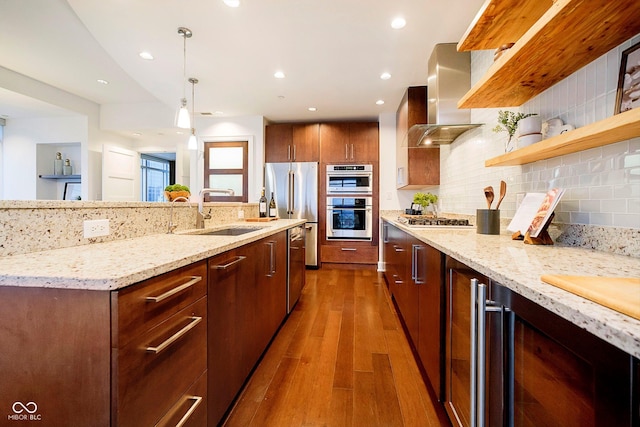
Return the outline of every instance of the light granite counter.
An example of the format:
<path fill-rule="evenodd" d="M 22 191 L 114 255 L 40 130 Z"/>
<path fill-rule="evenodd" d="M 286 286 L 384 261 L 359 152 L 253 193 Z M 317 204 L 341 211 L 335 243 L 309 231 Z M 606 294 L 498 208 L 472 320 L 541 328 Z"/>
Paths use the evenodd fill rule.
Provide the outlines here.
<path fill-rule="evenodd" d="M 0 286 L 38 287 L 49 288 L 78 289 L 102 291 L 118 289 L 221 253 L 304 223 L 304 220 L 287 220 L 281 219 L 268 222 L 238 222 L 210 228 L 215 229 L 231 226 L 256 227 L 258 230 L 237 236 L 215 236 L 184 234 L 194 230 L 174 234 L 160 234 L 31 253 L 0 257 Z"/>
<path fill-rule="evenodd" d="M 546 274 L 582 275 L 620 277 L 640 277 L 640 259 L 575 247 L 526 245 L 521 241 L 512 240 L 509 235 L 477 235 L 475 227 L 463 228 L 411 228 L 397 221 L 397 216 L 384 216 L 385 220 L 413 236 L 554 313 L 640 359 L 640 321 L 541 281 L 540 276 Z"/>

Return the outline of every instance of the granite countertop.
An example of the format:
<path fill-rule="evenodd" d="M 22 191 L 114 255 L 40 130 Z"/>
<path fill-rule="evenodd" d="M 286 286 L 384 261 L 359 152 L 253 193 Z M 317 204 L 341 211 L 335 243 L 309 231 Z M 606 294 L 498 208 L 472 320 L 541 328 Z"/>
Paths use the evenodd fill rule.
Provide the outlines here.
<path fill-rule="evenodd" d="M 615 277 L 640 277 L 640 261 L 636 258 L 574 247 L 525 245 L 522 241 L 514 241 L 507 235 L 477 235 L 475 227 L 463 228 L 411 228 L 397 221 L 397 216 L 383 216 L 384 219 L 415 237 L 545 308 L 640 359 L 640 321 L 541 281 L 541 275 L 546 274 Z"/>
<path fill-rule="evenodd" d="M 159 234 L 140 237 L 10 256 L 0 257 L 0 286 L 9 286 L 109 291 L 121 288 L 218 254 L 304 223 L 306 220 L 289 220 L 281 219 L 262 223 L 238 222 L 210 228 L 210 230 L 229 227 L 259 227 L 258 230 L 237 236 L 208 236 L 187 234 L 197 230 L 189 230 L 174 234 Z"/>

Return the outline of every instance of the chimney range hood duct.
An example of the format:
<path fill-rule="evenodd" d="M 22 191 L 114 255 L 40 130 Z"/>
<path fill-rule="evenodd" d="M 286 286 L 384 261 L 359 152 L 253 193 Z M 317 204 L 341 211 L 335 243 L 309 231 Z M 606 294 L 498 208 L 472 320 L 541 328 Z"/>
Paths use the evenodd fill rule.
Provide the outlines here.
<path fill-rule="evenodd" d="M 436 44 L 428 62 L 427 101 L 427 124 L 414 124 L 409 130 L 407 136 L 408 147 L 423 147 L 427 148 L 432 145 L 449 144 L 468 130 L 481 126 L 481 124 L 470 124 L 470 109 L 457 109 L 457 103 L 470 88 L 470 79 L 471 69 L 470 52 L 457 52 L 456 43 L 446 43 L 442 44 Z"/>

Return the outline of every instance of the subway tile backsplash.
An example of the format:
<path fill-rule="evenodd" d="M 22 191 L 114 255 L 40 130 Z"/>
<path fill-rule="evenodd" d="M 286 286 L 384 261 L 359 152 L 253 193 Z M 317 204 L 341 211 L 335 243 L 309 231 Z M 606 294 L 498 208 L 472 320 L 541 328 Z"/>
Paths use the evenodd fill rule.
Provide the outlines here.
<path fill-rule="evenodd" d="M 498 109 L 472 109 L 471 121 L 475 123 L 485 123 L 483 127 L 469 132 L 450 145 L 441 147 L 441 181 L 440 190 L 442 211 L 475 214 L 476 209 L 486 207 L 483 191 L 484 186 L 492 185 L 497 193 L 501 179 L 508 183 L 508 193 L 501 207 L 502 218 L 511 218 L 516 211 L 516 194 L 528 192 L 544 192 L 553 187 L 562 187 L 568 189 L 556 211 L 555 223 L 613 227 L 640 228 L 640 137 L 597 148 L 520 166 L 485 168 L 484 160 L 504 153 L 504 145 L 507 139 L 506 133 L 495 133 L 491 130 L 496 126 Z M 539 114 L 543 120 L 558 117 L 565 123 L 579 127 L 613 116 L 621 55 L 623 50 L 640 41 L 639 34 L 589 64 L 513 111 Z M 493 51 L 472 52 L 472 84 L 482 77 L 493 61 Z"/>

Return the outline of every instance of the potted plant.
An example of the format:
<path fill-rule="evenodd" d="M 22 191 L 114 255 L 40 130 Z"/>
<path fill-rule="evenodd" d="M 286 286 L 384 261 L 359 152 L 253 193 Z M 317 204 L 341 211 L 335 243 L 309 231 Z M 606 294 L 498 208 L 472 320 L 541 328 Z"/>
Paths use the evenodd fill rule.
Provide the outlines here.
<path fill-rule="evenodd" d="M 513 150 L 515 142 L 513 138 L 518 127 L 518 122 L 523 119 L 528 117 L 538 115 L 535 113 L 524 113 L 499 110 L 498 115 L 498 125 L 492 129 L 495 132 L 499 132 L 506 131 L 509 136 L 505 146 L 505 152 L 510 152 Z"/>
<path fill-rule="evenodd" d="M 165 187 L 164 192 L 165 198 L 170 202 L 174 200 L 179 197 L 184 197 L 188 199 L 190 195 L 189 187 L 179 184 L 173 184 Z M 178 201 L 184 201 L 183 199 Z"/>
<path fill-rule="evenodd" d="M 414 194 L 413 200 L 413 204 L 417 204 L 421 206 L 424 214 L 424 209 L 432 204 L 433 204 L 433 208 L 434 214 L 437 218 L 437 211 L 436 204 L 438 200 L 438 196 L 431 193 L 423 193 L 419 192 Z"/>

